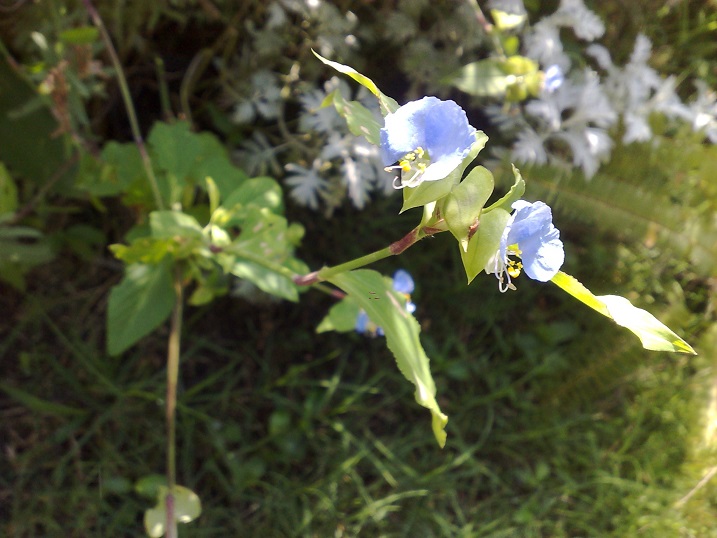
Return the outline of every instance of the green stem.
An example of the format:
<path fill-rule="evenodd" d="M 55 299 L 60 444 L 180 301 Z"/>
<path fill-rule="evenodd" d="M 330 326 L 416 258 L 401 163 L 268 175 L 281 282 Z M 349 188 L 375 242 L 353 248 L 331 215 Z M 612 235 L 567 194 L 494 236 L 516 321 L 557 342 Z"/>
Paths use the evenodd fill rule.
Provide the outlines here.
<path fill-rule="evenodd" d="M 325 267 L 318 271 L 317 277 L 321 280 L 326 280 L 337 274 L 350 271 L 370 264 L 393 255 L 395 253 L 391 250 L 391 246 L 389 246 L 374 252 L 349 261 L 332 267 Z"/>
<path fill-rule="evenodd" d="M 321 281 L 327 280 L 336 275 L 345 272 L 357 269 L 388 257 L 398 255 L 406 250 L 425 237 L 443 231 L 445 231 L 442 226 L 436 227 L 419 225 L 399 240 L 384 248 L 374 252 L 332 267 L 325 267 L 319 270 L 306 275 L 302 275 L 293 279 L 297 285 L 313 285 Z"/>
<path fill-rule="evenodd" d="M 152 190 L 156 205 L 159 210 L 164 210 L 164 205 L 153 170 L 150 158 L 140 131 L 135 109 L 133 104 L 125 75 L 109 34 L 99 14 L 91 3 L 91 0 L 83 0 L 85 7 L 93 22 L 100 32 L 117 75 L 118 83 L 128 116 L 133 137 L 140 153 L 145 171 Z"/>
<path fill-rule="evenodd" d="M 177 538 L 177 528 L 175 515 L 174 494 L 176 482 L 176 403 L 180 353 L 180 346 L 183 304 L 183 289 L 180 268 L 176 267 L 174 282 L 176 300 L 171 317 L 170 328 L 170 333 L 168 341 L 167 370 L 166 417 L 167 431 L 167 482 L 168 492 L 165 500 L 166 512 L 166 538 Z"/>
<path fill-rule="evenodd" d="M 469 3 L 475 12 L 476 18 L 486 34 L 490 37 L 495 51 L 498 53 L 501 58 L 506 58 L 505 53 L 499 38 L 494 31 L 494 27 L 487 19 L 477 0 L 469 0 Z"/>

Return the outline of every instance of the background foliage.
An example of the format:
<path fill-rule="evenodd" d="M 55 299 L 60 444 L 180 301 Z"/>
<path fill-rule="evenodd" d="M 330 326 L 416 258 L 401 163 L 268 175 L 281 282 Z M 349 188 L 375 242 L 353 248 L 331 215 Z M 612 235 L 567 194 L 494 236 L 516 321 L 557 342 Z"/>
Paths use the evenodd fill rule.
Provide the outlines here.
<path fill-rule="evenodd" d="M 439 237 L 375 268 L 386 273 L 405 266 L 418 284 L 414 297 L 442 408 L 451 416 L 448 445 L 440 452 L 425 434 L 423 410 L 405 404 L 413 398 L 381 340 L 313 333 L 333 299 L 305 293 L 300 304 L 271 301 L 252 287 L 236 286 L 231 295 L 187 309 L 179 402 L 179 471 L 181 482 L 202 495 L 203 517 L 181 530 L 185 536 L 714 536 L 715 416 L 715 213 L 714 150 L 701 136 L 655 119 L 651 125 L 662 143 L 619 145 L 592 181 L 541 167 L 524 168 L 529 198 L 551 202 L 568 251 L 568 272 L 579 275 L 597 293 L 625 293 L 686 337 L 701 354 L 697 357 L 644 353 L 633 340 L 553 288 L 523 280 L 519 292 L 506 297 L 480 277 L 467 289 L 460 259 L 450 243 Z M 112 67 L 80 1 L 46 3 L 17 2 L 0 16 L 4 59 L 0 64 L 0 310 L 0 494 L 1 534 L 11 536 L 137 536 L 143 511 L 153 503 L 134 491 L 135 481 L 163 469 L 164 329 L 116 358 L 104 351 L 108 290 L 121 279 L 121 267 L 106 247 L 122 241 L 150 206 L 151 192 L 131 175 L 140 169 Z M 486 120 L 482 104 L 435 82 L 471 57 L 480 58 L 488 46 L 466 2 L 309 2 L 289 1 L 98 3 L 124 68 L 150 150 L 161 152 L 161 137 L 149 135 L 156 120 L 186 119 L 205 142 L 199 158 L 232 155 L 236 174 L 282 177 L 315 171 L 322 187 L 313 209 L 287 203 L 287 220 L 303 224 L 306 238 L 296 255 L 314 269 L 383 247 L 412 227 L 412 215 L 398 215 L 399 198 L 383 196 L 378 182 L 365 192 L 346 180 L 346 165 L 371 167 L 338 123 L 306 114 L 333 84 L 310 48 L 354 66 L 402 102 L 430 92 L 459 100 L 494 141 L 501 136 Z M 627 59 L 638 31 L 653 39 L 653 67 L 686 81 L 697 76 L 716 88 L 713 2 L 653 2 L 639 10 L 620 1 L 592 5 L 609 22 L 603 43 L 616 59 Z M 532 20 L 554 11 L 556 2 L 524 2 Z M 200 192 L 197 219 L 208 203 Z"/>

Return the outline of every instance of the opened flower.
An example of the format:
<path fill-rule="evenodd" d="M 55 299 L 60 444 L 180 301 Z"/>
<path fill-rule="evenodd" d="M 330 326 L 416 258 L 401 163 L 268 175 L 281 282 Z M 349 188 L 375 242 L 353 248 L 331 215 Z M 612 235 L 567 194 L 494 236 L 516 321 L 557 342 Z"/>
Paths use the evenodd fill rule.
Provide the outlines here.
<path fill-rule="evenodd" d="M 399 269 L 394 273 L 392 286 L 394 290 L 402 294 L 406 299 L 406 312 L 413 313 L 416 309 L 416 305 L 410 299 L 410 295 L 414 289 L 414 282 L 410 274 L 403 269 Z M 374 324 L 369 318 L 367 314 L 364 310 L 360 310 L 355 325 L 355 330 L 360 333 L 367 333 L 373 336 L 377 335 L 382 336 L 384 333 L 383 329 Z"/>
<path fill-rule="evenodd" d="M 466 114 L 459 105 L 452 101 L 445 101 L 429 96 L 403 105 L 393 113 L 386 116 L 385 124 L 380 133 L 382 159 L 387 171 L 398 170 L 400 174 L 394 180 L 394 188 L 416 187 L 425 181 L 436 181 L 444 178 L 459 166 L 468 153 L 475 140 L 476 129 L 469 124 Z"/>
<path fill-rule="evenodd" d="M 553 226 L 551 208 L 541 201 L 530 203 L 520 199 L 512 205 L 515 211 L 511 216 L 502 235 L 498 252 L 489 262 L 485 272 L 496 274 L 501 292 L 516 288 L 510 279 L 517 277 L 522 270 L 532 279 L 544 282 L 551 280 L 558 272 L 564 261 L 563 243 L 559 240 L 560 232 Z M 521 261 L 515 261 L 516 256 Z"/>

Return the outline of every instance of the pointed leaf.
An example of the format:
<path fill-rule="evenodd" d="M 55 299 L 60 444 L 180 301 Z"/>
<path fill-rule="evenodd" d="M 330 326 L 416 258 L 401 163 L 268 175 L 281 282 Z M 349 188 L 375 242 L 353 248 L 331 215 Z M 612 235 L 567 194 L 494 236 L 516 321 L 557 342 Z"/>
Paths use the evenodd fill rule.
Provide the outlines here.
<path fill-rule="evenodd" d="M 485 204 L 493 191 L 494 183 L 493 175 L 484 167 L 478 166 L 472 170 L 464 180 L 454 188 L 447 197 L 443 210 L 444 217 L 450 231 L 460 243 L 463 250 L 467 250 L 470 228 L 476 223 Z"/>
<path fill-rule="evenodd" d="M 485 269 L 486 265 L 491 258 L 499 249 L 501 236 L 510 217 L 509 213 L 502 209 L 496 209 L 490 212 L 482 212 L 478 228 L 474 235 L 468 240 L 468 247 L 466 251 L 460 248 L 461 257 L 469 284 L 479 273 Z"/>
<path fill-rule="evenodd" d="M 279 214 L 283 212 L 283 192 L 280 185 L 272 178 L 262 176 L 246 180 L 236 189 L 229 194 L 222 204 L 222 208 L 231 209 L 236 205 L 240 204 L 245 206 L 253 204 L 261 208 L 267 208 L 273 212 Z"/>
<path fill-rule="evenodd" d="M 607 317 L 611 317 L 606 305 L 595 296 L 581 283 L 573 277 L 561 271 L 559 271 L 552 279 L 553 283 L 577 299 L 598 312 Z"/>
<path fill-rule="evenodd" d="M 596 297 L 606 305 L 610 315 L 617 324 L 633 332 L 640 340 L 644 348 L 649 350 L 678 352 L 696 354 L 693 348 L 650 313 L 642 309 L 633 306 L 629 300 L 620 296 L 607 295 Z"/>
<path fill-rule="evenodd" d="M 374 117 L 371 111 L 365 107 L 360 102 L 354 101 L 345 101 L 337 89 L 331 95 L 333 103 L 338 113 L 344 118 L 351 133 L 357 136 L 362 136 L 370 143 L 376 146 L 380 145 L 380 136 L 381 124 Z"/>
<path fill-rule="evenodd" d="M 294 302 L 298 302 L 299 297 L 298 292 L 298 287 L 288 278 L 276 272 L 270 270 L 256 263 L 244 260 L 240 260 L 235 263 L 230 272 L 237 277 L 245 279 L 251 282 L 266 293 Z"/>
<path fill-rule="evenodd" d="M 356 270 L 331 277 L 328 280 L 349 294 L 358 305 L 365 310 L 371 320 L 384 330 L 389 350 L 393 353 L 400 371 L 415 387 L 415 398 L 418 403 L 431 411 L 433 433 L 439 445 L 443 447 L 446 441 L 446 433 L 444 429 L 448 419 L 441 411 L 435 398 L 436 390 L 429 366 L 429 360 L 419 340 L 420 327 L 417 321 L 405 309 L 405 298 L 392 289 L 392 282 L 373 270 Z"/>
<path fill-rule="evenodd" d="M 560 271 L 552 280 L 559 287 L 590 307 L 613 320 L 619 325 L 626 328 L 638 336 L 644 348 L 649 350 L 678 352 L 696 354 L 692 347 L 648 312 L 633 306 L 630 301 L 623 297 L 611 295 L 601 296 L 595 296 L 583 285 L 573 277 Z"/>
<path fill-rule="evenodd" d="M 221 194 L 219 189 L 216 183 L 211 176 L 205 176 L 205 180 L 207 192 L 209 199 L 209 208 L 210 216 L 216 210 L 220 203 L 221 198 Z"/>
<path fill-rule="evenodd" d="M 194 217 L 180 211 L 163 210 L 150 212 L 150 228 L 152 237 L 156 239 L 180 237 L 179 238 L 202 238 L 202 227 Z"/>
<path fill-rule="evenodd" d="M 169 317 L 176 299 L 172 283 L 171 263 L 168 259 L 157 265 L 134 264 L 127 267 L 123 280 L 111 290 L 109 297 L 107 324 L 107 347 L 110 355 L 117 355 L 126 350 L 140 339 L 153 331 Z"/>
<path fill-rule="evenodd" d="M 498 97 L 504 95 L 508 86 L 509 79 L 503 67 L 503 61 L 495 58 L 491 58 L 467 64 L 446 78 L 444 82 L 453 86 L 470 95 L 481 97 Z"/>
<path fill-rule="evenodd" d="M 350 332 L 355 330 L 356 326 L 356 322 L 360 309 L 357 303 L 351 297 L 347 296 L 339 302 L 331 307 L 329 312 L 317 327 L 316 332 L 319 333 L 331 331 L 344 332 Z"/>
<path fill-rule="evenodd" d="M 525 189 L 525 182 L 518 168 L 512 165 L 515 180 L 514 184 L 506 195 L 485 209 L 484 212 L 490 211 L 496 208 L 500 208 L 509 212 L 512 211 L 512 204 L 523 196 Z"/>
<path fill-rule="evenodd" d="M 312 50 L 316 57 L 325 64 L 333 68 L 339 72 L 347 75 L 369 90 L 378 98 L 382 115 L 386 115 L 393 112 L 400 107 L 395 100 L 383 94 L 372 80 L 350 67 L 327 59 Z"/>

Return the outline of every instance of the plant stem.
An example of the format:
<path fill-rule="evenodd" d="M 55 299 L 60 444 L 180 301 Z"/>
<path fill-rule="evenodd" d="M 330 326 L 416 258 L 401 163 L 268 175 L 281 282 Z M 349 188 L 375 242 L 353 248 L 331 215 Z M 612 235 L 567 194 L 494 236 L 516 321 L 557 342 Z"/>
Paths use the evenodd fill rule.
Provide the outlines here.
<path fill-rule="evenodd" d="M 469 3 L 474 11 L 478 22 L 484 31 L 491 39 L 495 52 L 502 58 L 506 58 L 504 50 L 499 38 L 494 31 L 494 27 L 487 19 L 477 0 L 469 0 Z"/>
<path fill-rule="evenodd" d="M 419 225 L 408 233 L 404 237 L 384 248 L 374 252 L 332 267 L 325 267 L 317 271 L 304 275 L 298 276 L 293 279 L 297 285 L 313 285 L 318 282 L 330 279 L 334 275 L 360 268 L 390 256 L 399 255 L 425 237 L 445 230 L 441 227 L 435 227 Z"/>
<path fill-rule="evenodd" d="M 166 512 L 166 538 L 177 538 L 177 530 L 174 501 L 174 492 L 176 481 L 176 423 L 175 418 L 178 377 L 180 354 L 180 346 L 183 304 L 183 288 L 181 276 L 181 270 L 178 266 L 175 270 L 174 283 L 176 299 L 170 322 L 170 333 L 168 341 L 167 370 L 166 414 L 167 434 L 167 481 L 168 493 L 165 500 Z"/>
<path fill-rule="evenodd" d="M 100 32 L 117 75 L 118 82 L 120 90 L 128 116 L 133 137 L 140 153 L 146 175 L 151 187 L 157 208 L 160 210 L 164 210 L 164 205 L 153 170 L 150 158 L 140 131 L 135 109 L 133 104 L 125 75 L 110 36 L 99 14 L 91 3 L 91 0 L 83 0 L 85 7 L 93 22 Z"/>

